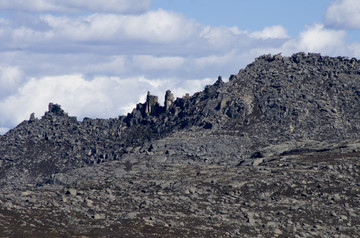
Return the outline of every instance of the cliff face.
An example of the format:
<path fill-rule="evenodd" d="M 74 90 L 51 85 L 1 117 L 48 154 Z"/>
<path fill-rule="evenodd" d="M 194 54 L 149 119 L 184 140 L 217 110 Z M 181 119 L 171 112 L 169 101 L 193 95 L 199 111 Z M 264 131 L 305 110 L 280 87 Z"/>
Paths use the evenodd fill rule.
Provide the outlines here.
<path fill-rule="evenodd" d="M 113 178 L 118 182 L 110 189 L 123 189 L 131 174 L 145 174 L 161 182 L 168 176 L 175 181 L 183 178 L 178 178 L 165 168 L 171 167 L 174 171 L 191 176 L 188 172 L 200 173 L 197 168 L 204 168 L 206 178 L 220 176 L 213 168 L 218 167 L 225 177 L 219 177 L 218 192 L 240 189 L 243 185 L 231 189 L 227 185 L 231 176 L 238 181 L 237 170 L 254 179 L 251 183 L 256 187 L 262 187 L 262 193 L 270 193 L 271 187 L 284 186 L 282 179 L 293 181 L 296 188 L 301 185 L 287 177 L 288 168 L 313 167 L 326 169 L 319 174 L 326 176 L 327 166 L 342 160 L 347 172 L 341 176 L 354 177 L 357 170 L 356 159 L 360 145 L 357 140 L 360 134 L 360 61 L 343 57 L 325 57 L 318 54 L 297 53 L 290 57 L 265 55 L 258 58 L 224 83 L 221 77 L 212 85 L 206 86 L 203 91 L 174 100 L 170 91 L 166 91 L 164 107 L 158 105 L 158 97 L 148 94 L 147 101 L 136 106 L 132 113 L 112 119 L 94 119 L 86 118 L 81 122 L 65 113 L 58 104 L 49 104 L 49 109 L 40 120 L 32 116 L 0 138 L 0 189 L 7 190 L 65 189 L 63 187 L 76 187 L 85 190 L 95 186 L 108 186 L 101 183 Z M 263 176 L 258 170 L 250 171 L 248 166 L 270 168 L 277 172 L 286 171 L 284 177 L 275 175 L 277 182 L 271 181 L 267 187 L 252 175 Z M 187 187 L 199 180 L 184 180 L 183 188 L 174 186 L 177 196 L 187 189 L 186 195 L 196 193 Z M 247 188 L 243 191 L 247 198 L 232 194 L 243 202 L 247 199 L 257 199 L 258 191 Z M 242 212 L 251 226 L 262 225 L 256 223 L 253 212 L 248 208 Z M 161 184 L 157 191 L 167 194 L 171 189 Z M 288 192 L 297 199 L 300 191 L 292 188 Z M 135 229 L 133 222 L 128 226 L 137 231 L 132 234 L 150 234 Z M 138 186 L 133 184 L 134 189 L 148 191 L 144 184 Z M 298 177 L 307 180 L 316 175 L 303 174 Z M 290 199 L 285 191 L 278 191 L 280 196 Z M 348 206 L 355 206 L 357 200 L 348 200 Z M 226 177 L 226 168 L 231 168 L 230 177 Z M 335 191 L 323 190 L 317 192 L 331 194 Z M 204 179 L 199 186 L 210 186 Z M 346 195 L 351 198 L 357 190 L 351 191 Z M 238 236 L 247 230 L 240 227 Z M 257 234 L 254 227 L 248 235 Z M 130 218 L 124 218 L 120 223 L 125 224 Z M 177 200 L 167 205 L 182 203 Z M 284 170 L 279 169 L 284 165 L 289 166 Z M 208 225 L 201 216 L 201 223 Z M 118 199 L 124 199 L 118 192 Z M 91 218 L 97 220 L 103 220 L 101 213 L 99 219 Z M 64 191 L 69 195 L 74 191 Z M 224 212 L 231 208 L 224 207 Z M 67 234 L 83 234 L 75 232 Z"/>

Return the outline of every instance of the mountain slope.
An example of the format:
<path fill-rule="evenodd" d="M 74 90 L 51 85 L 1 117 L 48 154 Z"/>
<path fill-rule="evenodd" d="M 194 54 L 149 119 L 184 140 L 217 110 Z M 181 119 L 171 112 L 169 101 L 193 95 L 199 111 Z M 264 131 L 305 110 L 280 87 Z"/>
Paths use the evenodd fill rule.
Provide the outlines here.
<path fill-rule="evenodd" d="M 32 116 L 0 138 L 0 216 L 0 225 L 6 236 L 17 228 L 7 224 L 6 220 L 17 221 L 28 201 L 32 201 L 33 206 L 28 222 L 42 214 L 47 220 L 39 220 L 40 225 L 24 226 L 29 234 L 40 235 L 31 231 L 33 226 L 52 236 L 57 232 L 58 236 L 85 235 L 95 236 L 106 234 L 110 237 L 122 231 L 129 236 L 174 235 L 178 232 L 187 232 L 189 236 L 220 235 L 227 231 L 231 231 L 228 236 L 256 236 L 265 226 L 267 236 L 279 235 L 290 236 L 299 232 L 306 236 L 312 235 L 357 234 L 360 230 L 358 216 L 352 216 L 359 212 L 358 160 L 360 148 L 360 61 L 343 57 L 328 57 L 317 54 L 297 53 L 290 57 L 265 55 L 258 58 L 224 83 L 221 78 L 198 93 L 173 100 L 171 92 L 166 92 L 164 108 L 157 103 L 158 98 L 149 94 L 145 103 L 138 104 L 131 114 L 111 119 L 94 119 L 86 118 L 81 122 L 65 113 L 59 105 L 50 103 L 49 109 L 40 120 Z M 312 210 L 324 211 L 323 215 L 308 216 Z M 309 227 L 317 225 L 319 233 L 311 233 Z M 277 212 L 288 216 L 288 220 L 276 216 Z M 52 219 L 51 215 L 55 210 L 60 216 Z M 333 227 L 336 223 L 342 224 L 338 230 Z M 163 214 L 154 214 L 158 208 Z M 269 214 L 263 212 L 268 208 Z"/>
<path fill-rule="evenodd" d="M 85 119 L 82 123 L 64 113 L 59 105 L 49 104 L 49 110 L 40 120 L 33 118 L 22 123 L 1 138 L 0 158 L 3 164 L 0 178 L 8 177 L 8 170 L 12 174 L 16 173 L 13 168 L 23 175 L 28 173 L 32 181 L 40 182 L 44 176 L 91 164 L 120 159 L 122 155 L 142 145 L 147 141 L 153 141 L 176 132 L 192 128 L 214 136 L 214 141 L 223 140 L 213 151 L 220 151 L 227 157 L 226 145 L 241 144 L 239 151 L 232 150 L 232 155 L 221 162 L 218 156 L 216 162 L 236 164 L 242 159 L 249 157 L 263 146 L 294 140 L 334 141 L 358 138 L 360 126 L 359 100 L 360 96 L 359 71 L 359 61 L 342 57 L 333 58 L 312 54 L 299 53 L 290 57 L 272 56 L 261 56 L 236 75 L 231 76 L 230 82 L 224 83 L 221 78 L 214 84 L 188 98 L 179 98 L 172 103 L 167 110 L 155 103 L 152 113 L 145 113 L 146 103 L 138 105 L 131 114 L 113 119 Z M 234 153 L 241 155 L 233 157 Z"/>

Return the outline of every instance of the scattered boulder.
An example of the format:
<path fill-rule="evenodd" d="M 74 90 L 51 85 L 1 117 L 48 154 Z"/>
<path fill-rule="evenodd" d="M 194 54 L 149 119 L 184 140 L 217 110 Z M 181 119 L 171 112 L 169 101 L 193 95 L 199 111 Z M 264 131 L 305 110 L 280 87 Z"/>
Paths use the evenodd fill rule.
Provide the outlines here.
<path fill-rule="evenodd" d="M 360 232 L 359 208 L 359 175 L 358 156 L 360 149 L 360 117 L 358 110 L 360 106 L 359 61 L 354 58 L 322 56 L 318 54 L 297 53 L 290 57 L 266 55 L 260 57 L 233 76 L 225 83 L 220 75 L 215 83 L 194 94 L 175 99 L 170 90 L 166 91 L 164 106 L 159 105 L 157 96 L 148 93 L 146 102 L 137 104 L 132 113 L 109 119 L 96 119 L 86 118 L 81 122 L 65 113 L 59 104 L 49 103 L 49 109 L 41 119 L 36 119 L 34 114 L 0 138 L 0 232 L 0 236 L 68 237 L 77 236 L 100 236 L 115 237 L 120 234 L 131 237 L 174 236 L 181 234 L 191 237 L 227 236 L 240 237 L 310 237 L 317 236 L 326 237 L 357 236 Z"/>

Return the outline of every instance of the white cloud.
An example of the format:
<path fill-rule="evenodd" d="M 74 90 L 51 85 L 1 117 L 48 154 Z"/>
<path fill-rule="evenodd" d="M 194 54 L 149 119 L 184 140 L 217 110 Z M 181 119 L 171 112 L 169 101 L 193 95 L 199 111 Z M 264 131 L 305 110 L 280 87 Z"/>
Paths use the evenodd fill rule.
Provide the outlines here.
<path fill-rule="evenodd" d="M 54 77 L 46 77 L 38 79 L 34 78 L 30 80 L 16 93 L 5 99 L 0 102 L 0 113 L 7 112 L 0 116 L 0 124 L 15 124 L 27 118 L 34 111 L 39 117 L 45 111 L 49 102 L 60 103 L 69 114 L 81 117 L 88 116 L 96 117 L 105 115 L 113 117 L 125 113 L 119 110 L 123 103 L 136 102 L 137 95 L 150 85 L 145 82 L 141 81 L 141 78 L 133 78 L 123 79 L 112 77 L 97 77 L 91 80 L 85 80 L 83 76 L 79 75 L 66 75 Z"/>
<path fill-rule="evenodd" d="M 351 53 L 350 57 L 351 56 L 359 58 L 360 54 L 360 43 L 353 43 L 349 45 L 349 48 Z"/>
<path fill-rule="evenodd" d="M 223 47 L 231 37 L 233 35 L 234 31 L 230 30 L 226 27 L 217 27 L 205 26 L 200 33 L 200 37 L 201 37 L 207 40 L 212 46 L 219 47 Z"/>
<path fill-rule="evenodd" d="M 49 102 L 59 103 L 62 107 L 69 115 L 76 116 L 80 119 L 84 117 L 90 117 L 94 118 L 99 117 L 103 118 L 116 117 L 120 115 L 126 115 L 138 103 L 140 98 L 144 100 L 145 95 L 148 90 L 157 95 L 161 98 L 167 89 L 172 89 L 176 96 L 182 96 L 184 92 L 193 93 L 202 89 L 210 81 L 209 79 L 199 80 L 188 80 L 184 82 L 177 79 L 149 79 L 142 77 L 127 78 L 111 77 L 95 77 L 90 80 L 86 80 L 82 75 L 64 75 L 55 77 L 33 78 L 29 80 L 15 93 L 7 97 L 0 101 L 0 121 L 1 129 L 0 133 L 6 132 L 7 128 L 12 127 L 24 120 L 28 119 L 30 114 L 34 112 L 37 117 L 42 116 L 46 110 Z"/>
<path fill-rule="evenodd" d="M 175 42 L 180 42 L 191 37 L 195 34 L 197 26 L 197 22 L 187 19 L 179 14 L 174 13 L 165 11 L 160 9 L 156 11 L 151 11 L 145 14 L 138 17 L 134 16 L 127 17 L 123 23 L 124 28 L 124 33 L 128 36 L 132 38 L 139 39 L 145 39 L 150 42 L 164 43 Z"/>
<path fill-rule="evenodd" d="M 335 2 L 330 5 L 326 12 L 325 17 L 325 22 L 327 25 L 341 28 L 350 29 L 360 29 L 360 5 L 358 0 L 336 0 Z"/>
<path fill-rule="evenodd" d="M 55 5 L 49 1 L 43 0 L 34 0 L 30 2 L 31 1 L 15 0 L 2 0 L 0 3 L 0 9 L 9 10 L 18 10 L 37 11 L 52 11 L 56 10 L 56 5 Z"/>
<path fill-rule="evenodd" d="M 46 15 L 40 18 L 50 26 L 54 37 L 59 38 L 64 40 L 90 42 L 119 42 L 139 40 L 151 43 L 168 43 L 181 42 L 194 36 L 198 24 L 191 20 L 186 19 L 182 15 L 165 11 L 160 9 L 156 11 L 152 11 L 139 15 L 126 15 L 104 14 L 93 14 L 88 16 L 77 17 Z"/>
<path fill-rule="evenodd" d="M 326 28 L 321 24 L 314 24 L 313 26 L 308 26 L 306 30 L 300 33 L 299 37 L 295 39 L 290 40 L 284 44 L 282 48 L 285 52 L 289 54 L 300 51 L 309 52 L 317 52 L 328 55 L 339 55 L 348 53 L 345 42 L 346 32 L 342 30 L 335 30 Z"/>
<path fill-rule="evenodd" d="M 5 66 L 0 66 L 0 100 L 3 98 L 8 96 L 17 91 L 21 84 L 23 79 L 23 74 L 21 70 L 17 67 Z"/>
<path fill-rule="evenodd" d="M 93 14 L 88 16 L 63 16 L 47 15 L 35 16 L 21 25 L 4 23 L 3 35 L 0 31 L 0 40 L 5 43 L 1 46 L 6 49 L 14 49 L 25 50 L 29 52 L 35 52 L 70 54 L 81 52 L 90 52 L 102 55 L 108 54 L 115 55 L 151 55 L 155 54 L 161 57 L 182 57 L 189 54 L 193 57 L 211 55 L 221 55 L 237 49 L 245 50 L 256 45 L 257 40 L 252 36 L 261 37 L 262 44 L 273 37 L 286 37 L 286 32 L 281 25 L 264 29 L 261 33 L 257 32 L 252 34 L 245 31 L 241 31 L 236 27 L 221 27 L 205 26 L 180 14 L 169 12 L 160 9 L 156 11 L 150 11 L 140 15 Z M 34 25 L 28 22 L 35 22 Z"/>
<path fill-rule="evenodd" d="M 266 27 L 261 31 L 257 31 L 250 34 L 251 37 L 259 39 L 284 39 L 289 38 L 289 37 L 285 28 L 280 25 L 277 25 L 273 26 Z"/>
<path fill-rule="evenodd" d="M 18 0 L 2 0 L 0 3 L 0 9 L 7 10 L 23 11 L 42 12 L 95 12 L 106 12 L 129 13 L 136 13 L 143 12 L 149 9 L 151 4 L 152 0 L 105 0 L 107 1 L 99 0 L 34 0 L 30 1 Z"/>

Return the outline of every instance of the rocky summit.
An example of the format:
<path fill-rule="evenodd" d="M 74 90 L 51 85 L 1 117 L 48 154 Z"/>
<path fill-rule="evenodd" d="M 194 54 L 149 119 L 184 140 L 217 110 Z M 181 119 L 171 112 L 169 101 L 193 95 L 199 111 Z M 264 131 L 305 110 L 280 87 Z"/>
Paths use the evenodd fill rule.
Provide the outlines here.
<path fill-rule="evenodd" d="M 47 112 L 39 119 L 32 115 L 0 138 L 0 237 L 357 237 L 360 232 L 360 61 L 354 58 L 321 56 L 313 53 L 298 53 L 288 57 L 263 55 L 224 82 L 220 76 L 213 85 L 209 85 L 201 92 L 175 99 L 170 90 L 166 92 L 163 104 L 149 92 L 145 103 L 139 103 L 130 114 L 110 119 L 84 119 L 80 121 L 64 112 L 58 104 L 50 103 Z"/>

